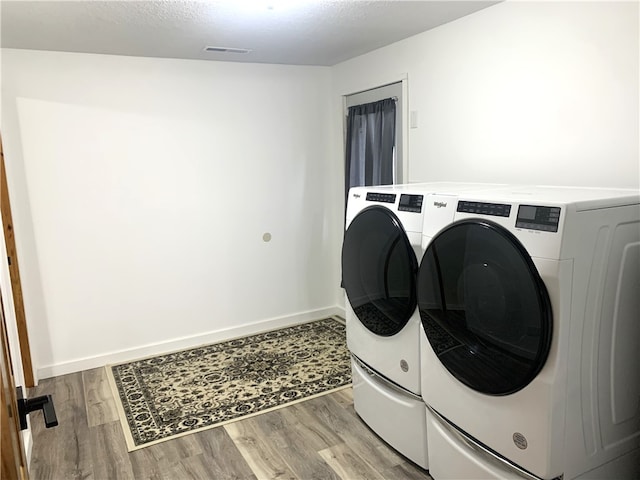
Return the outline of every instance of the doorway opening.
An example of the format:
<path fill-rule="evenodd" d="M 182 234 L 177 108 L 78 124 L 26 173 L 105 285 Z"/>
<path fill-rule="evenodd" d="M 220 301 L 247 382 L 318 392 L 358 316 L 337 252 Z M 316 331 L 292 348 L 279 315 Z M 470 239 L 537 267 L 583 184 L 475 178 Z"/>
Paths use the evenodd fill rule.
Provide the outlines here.
<path fill-rule="evenodd" d="M 350 187 L 357 186 L 379 185 L 403 183 L 407 180 L 404 166 L 403 137 L 403 86 L 401 81 L 395 83 L 345 96 L 346 118 L 345 183 L 345 199 Z"/>

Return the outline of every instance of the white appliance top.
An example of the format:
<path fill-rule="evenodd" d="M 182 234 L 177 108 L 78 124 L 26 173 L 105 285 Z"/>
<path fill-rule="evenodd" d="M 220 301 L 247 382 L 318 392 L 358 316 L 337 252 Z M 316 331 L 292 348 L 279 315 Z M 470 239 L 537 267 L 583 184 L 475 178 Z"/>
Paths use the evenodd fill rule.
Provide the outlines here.
<path fill-rule="evenodd" d="M 463 182 L 425 182 L 423 183 L 416 183 L 389 185 L 352 187 L 352 189 L 357 189 L 363 191 L 372 191 L 384 193 L 412 193 L 417 192 L 425 194 L 433 194 L 454 195 L 463 192 L 497 188 L 508 186 L 504 184 L 481 183 Z"/>
<path fill-rule="evenodd" d="M 490 190 L 483 190 L 471 193 L 468 197 L 473 197 L 474 200 L 520 204 L 534 203 L 539 204 L 551 204 L 561 206 L 573 206 L 575 211 L 583 211 L 622 206 L 640 204 L 640 190 L 630 189 L 618 189 L 587 187 L 543 186 L 522 186 L 507 186 L 503 188 L 497 188 Z"/>

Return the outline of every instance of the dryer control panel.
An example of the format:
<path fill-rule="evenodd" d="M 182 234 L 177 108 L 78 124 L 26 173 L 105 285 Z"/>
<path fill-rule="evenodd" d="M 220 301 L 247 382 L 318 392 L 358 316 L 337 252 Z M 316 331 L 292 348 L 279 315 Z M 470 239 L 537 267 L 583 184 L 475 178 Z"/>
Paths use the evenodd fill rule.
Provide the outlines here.
<path fill-rule="evenodd" d="M 505 217 L 509 217 L 511 209 L 511 205 L 507 204 L 502 204 L 482 202 L 466 201 L 458 201 L 457 212 L 478 214 Z"/>
<path fill-rule="evenodd" d="M 395 194 L 382 193 L 372 192 L 367 192 L 366 197 L 366 201 L 370 201 L 384 203 L 395 203 L 396 198 Z"/>

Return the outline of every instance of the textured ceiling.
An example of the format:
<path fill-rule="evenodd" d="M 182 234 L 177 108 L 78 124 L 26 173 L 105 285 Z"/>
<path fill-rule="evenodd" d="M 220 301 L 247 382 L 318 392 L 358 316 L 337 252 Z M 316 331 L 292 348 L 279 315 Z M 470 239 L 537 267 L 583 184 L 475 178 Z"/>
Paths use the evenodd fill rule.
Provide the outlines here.
<path fill-rule="evenodd" d="M 0 45 L 5 48 L 14 48 L 138 56 L 309 65 L 332 65 L 435 27 L 497 3 L 493 1 L 431 1 L 298 0 L 154 1 L 54 1 L 3 0 L 0 4 L 1 26 Z M 204 52 L 204 46 L 241 48 L 252 50 L 247 54 L 211 52 Z"/>

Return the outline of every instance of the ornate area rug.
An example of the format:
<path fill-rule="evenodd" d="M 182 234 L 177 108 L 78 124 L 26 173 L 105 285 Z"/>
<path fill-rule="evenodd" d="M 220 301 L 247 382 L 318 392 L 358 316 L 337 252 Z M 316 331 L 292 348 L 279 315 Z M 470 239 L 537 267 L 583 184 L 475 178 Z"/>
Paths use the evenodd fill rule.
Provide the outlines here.
<path fill-rule="evenodd" d="M 346 342 L 344 321 L 329 318 L 223 342 L 107 367 L 107 372 L 119 412 L 129 451 L 134 450 L 184 435 L 215 427 L 348 387 L 351 381 L 350 360 Z"/>

